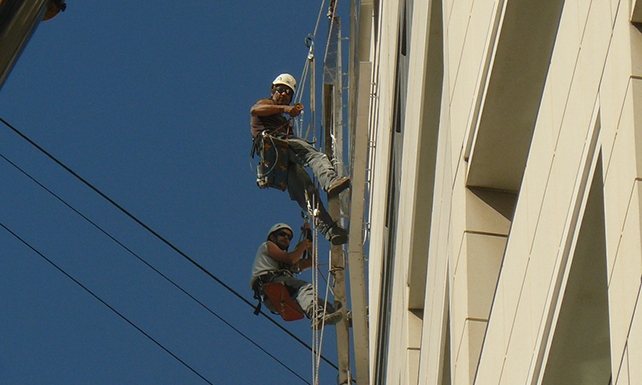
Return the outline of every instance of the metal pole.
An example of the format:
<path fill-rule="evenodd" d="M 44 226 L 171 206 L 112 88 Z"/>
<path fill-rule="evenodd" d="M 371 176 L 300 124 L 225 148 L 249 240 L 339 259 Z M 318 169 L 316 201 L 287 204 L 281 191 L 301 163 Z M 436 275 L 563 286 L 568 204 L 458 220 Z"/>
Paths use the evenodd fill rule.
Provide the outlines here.
<path fill-rule="evenodd" d="M 331 256 L 330 260 L 331 264 L 330 270 L 334 278 L 334 295 L 335 307 L 341 306 L 341 310 L 343 314 L 343 320 L 336 325 L 337 348 L 339 372 L 339 384 L 348 384 L 350 380 L 349 375 L 350 368 L 349 349 L 349 325 L 347 321 L 347 311 L 345 273 L 345 260 L 343 247 L 332 245 L 330 250 Z M 333 96 L 334 88 L 332 84 L 324 84 L 324 106 L 326 107 L 324 111 L 325 123 L 324 137 L 325 151 L 328 157 L 332 158 L 333 154 L 332 138 L 331 137 L 335 123 L 333 117 Z M 328 196 L 328 212 L 334 218 L 338 218 L 340 214 L 340 204 L 338 196 Z"/>
<path fill-rule="evenodd" d="M 2 0 L 0 3 L 0 89 L 14 65 L 37 27 L 44 16 L 49 4 L 50 0 Z"/>

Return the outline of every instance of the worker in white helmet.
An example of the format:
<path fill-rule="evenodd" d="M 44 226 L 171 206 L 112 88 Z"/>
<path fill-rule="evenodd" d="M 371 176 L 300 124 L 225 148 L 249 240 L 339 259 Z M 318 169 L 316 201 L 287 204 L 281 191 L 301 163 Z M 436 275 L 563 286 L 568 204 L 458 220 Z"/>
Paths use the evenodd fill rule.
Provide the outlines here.
<path fill-rule="evenodd" d="M 315 309 L 314 302 L 314 293 L 313 286 L 309 283 L 294 277 L 292 273 L 298 273 L 311 267 L 313 262 L 310 258 L 302 259 L 305 252 L 311 248 L 312 242 L 307 236 L 297 244 L 292 252 L 288 252 L 294 233 L 291 227 L 284 223 L 278 223 L 270 228 L 265 242 L 258 248 L 252 269 L 251 285 L 256 294 L 266 305 L 270 310 L 275 311 L 273 305 L 261 294 L 261 285 L 272 282 L 283 282 L 292 299 L 297 302 L 305 314 L 311 321 L 312 328 L 318 328 L 323 324 L 335 324 L 342 319 L 342 313 L 334 308 L 331 304 L 319 298 L 319 307 Z M 311 226 L 306 222 L 304 230 L 309 231 Z"/>
<path fill-rule="evenodd" d="M 265 132 L 282 139 L 287 139 L 288 147 L 287 189 L 292 200 L 295 200 L 304 211 L 308 211 L 308 202 L 306 198 L 306 190 L 309 199 L 319 204 L 319 228 L 322 234 L 334 245 L 345 244 L 348 240 L 347 231 L 334 222 L 332 218 L 323 206 L 319 197 L 318 190 L 303 167 L 308 166 L 312 171 L 325 191 L 329 194 L 338 194 L 350 186 L 350 177 L 343 177 L 338 175 L 333 165 L 325 154 L 317 150 L 305 140 L 293 135 L 290 120 L 284 114 L 294 117 L 298 116 L 303 108 L 300 104 L 291 105 L 292 98 L 296 89 L 296 80 L 291 74 L 281 74 L 272 82 L 271 91 L 271 97 L 259 100 L 251 109 L 251 133 L 255 139 Z"/>

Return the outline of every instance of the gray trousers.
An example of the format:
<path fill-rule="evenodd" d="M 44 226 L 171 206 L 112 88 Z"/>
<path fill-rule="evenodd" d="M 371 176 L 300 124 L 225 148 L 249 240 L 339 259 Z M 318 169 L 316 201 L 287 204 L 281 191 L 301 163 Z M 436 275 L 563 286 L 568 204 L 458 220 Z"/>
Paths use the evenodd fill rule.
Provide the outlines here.
<path fill-rule="evenodd" d="M 325 191 L 333 181 L 337 177 L 337 173 L 327 156 L 323 153 L 318 151 L 311 145 L 304 140 L 296 137 L 289 137 L 288 142 L 288 183 L 287 188 L 291 199 L 297 202 L 304 212 L 308 211 L 306 196 L 306 191 L 310 200 L 318 203 L 320 226 L 321 233 L 325 234 L 333 224 L 333 220 L 323 205 L 318 190 L 304 167 L 308 165 Z"/>
<path fill-rule="evenodd" d="M 271 282 L 283 282 L 290 295 L 300 306 L 308 318 L 314 318 L 314 297 L 313 286 L 307 282 L 293 277 L 285 276 L 279 276 L 274 278 Z M 321 299 L 319 299 L 319 304 L 321 307 L 325 305 L 328 313 L 332 313 L 335 311 L 333 306 Z"/>

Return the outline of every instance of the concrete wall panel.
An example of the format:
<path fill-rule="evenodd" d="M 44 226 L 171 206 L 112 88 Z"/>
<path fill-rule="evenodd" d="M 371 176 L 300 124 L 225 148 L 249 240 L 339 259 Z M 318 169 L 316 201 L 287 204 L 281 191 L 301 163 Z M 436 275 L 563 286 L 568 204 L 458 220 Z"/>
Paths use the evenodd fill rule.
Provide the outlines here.
<path fill-rule="evenodd" d="M 615 362 L 619 362 L 624 353 L 626 343 L 636 304 L 642 273 L 642 248 L 640 240 L 640 219 L 639 215 L 640 209 L 639 200 L 640 189 L 639 182 L 636 182 L 635 191 L 632 197 L 625 221 L 622 237 L 617 251 L 616 258 L 609 281 L 609 302 L 611 337 L 611 354 Z"/>
<path fill-rule="evenodd" d="M 640 305 L 642 302 L 642 296 L 638 289 L 637 304 L 634 312 L 634 316 L 630 331 L 629 338 L 627 342 L 627 347 L 622 364 L 622 369 L 617 379 L 630 379 L 630 384 L 635 384 L 642 383 L 642 365 L 638 364 L 642 362 L 642 312 Z M 613 360 L 615 362 L 619 361 Z"/>

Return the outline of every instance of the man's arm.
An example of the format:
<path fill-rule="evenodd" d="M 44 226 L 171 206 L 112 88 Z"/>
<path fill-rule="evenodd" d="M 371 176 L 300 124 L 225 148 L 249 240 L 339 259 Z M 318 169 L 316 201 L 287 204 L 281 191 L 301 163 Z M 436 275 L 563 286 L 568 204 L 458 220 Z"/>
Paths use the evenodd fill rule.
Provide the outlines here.
<path fill-rule="evenodd" d="M 299 115 L 302 109 L 296 105 L 291 106 L 289 105 L 276 105 L 272 99 L 261 99 L 252 107 L 250 113 L 255 116 L 267 116 L 279 113 L 284 113 L 294 117 Z"/>
<path fill-rule="evenodd" d="M 297 262 L 299 272 L 306 270 L 312 267 L 313 261 L 312 257 L 307 259 L 300 259 L 298 263 Z"/>
<path fill-rule="evenodd" d="M 312 244 L 309 240 L 305 239 L 298 243 L 293 252 L 287 252 L 280 249 L 276 244 L 271 241 L 267 242 L 268 255 L 277 261 L 285 263 L 289 265 L 295 265 L 301 258 L 305 250 L 309 249 Z"/>

